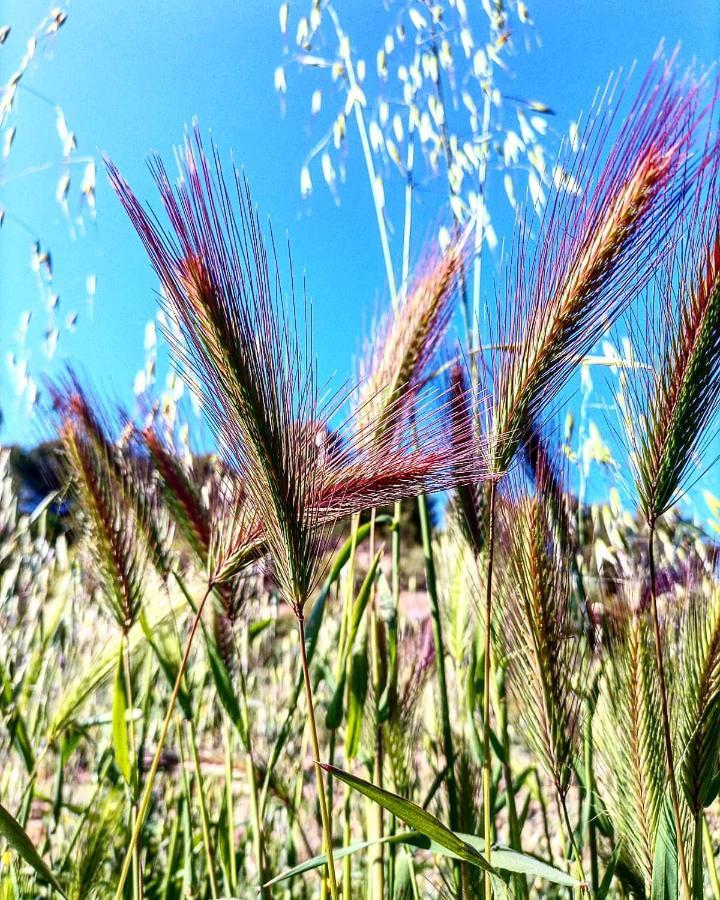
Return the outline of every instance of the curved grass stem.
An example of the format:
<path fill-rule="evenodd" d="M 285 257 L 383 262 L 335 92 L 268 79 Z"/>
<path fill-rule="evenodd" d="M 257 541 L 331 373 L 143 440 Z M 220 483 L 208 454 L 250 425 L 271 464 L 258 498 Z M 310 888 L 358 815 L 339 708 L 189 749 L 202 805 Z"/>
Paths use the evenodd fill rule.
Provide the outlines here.
<path fill-rule="evenodd" d="M 215 872 L 215 863 L 210 834 L 210 822 L 207 807 L 204 782 L 197 744 L 197 735 L 194 723 L 191 721 L 187 723 L 187 737 L 190 748 L 197 788 L 201 822 L 201 827 L 211 892 L 213 900 L 220 896 Z"/>
<path fill-rule="evenodd" d="M 137 816 L 138 775 L 138 760 L 137 755 L 133 703 L 132 676 L 131 669 L 130 650 L 127 631 L 123 635 L 123 670 L 125 685 L 125 691 L 129 713 L 129 720 L 127 725 L 130 756 L 132 763 L 130 790 L 132 799 L 131 814 L 131 827 L 134 827 Z M 133 900 L 141 900 L 143 894 L 142 889 L 142 875 L 140 853 L 139 847 L 136 845 L 133 857 Z"/>
<path fill-rule="evenodd" d="M 455 759 L 445 665 L 445 656 L 436 575 L 431 536 L 429 512 L 426 497 L 421 494 L 418 498 L 418 506 L 428 593 L 430 604 L 431 621 L 436 659 L 436 669 L 442 726 L 443 747 L 447 768 L 447 781 L 450 827 L 456 830 L 459 826 L 457 795 L 455 776 Z"/>
<path fill-rule="evenodd" d="M 301 659 L 306 696 L 308 720 L 315 768 L 317 790 L 322 822 L 324 847 L 327 858 L 327 866 L 332 900 L 338 900 L 339 895 L 336 877 L 332 841 L 332 833 L 324 783 L 324 774 L 320 766 L 320 751 L 315 716 L 311 682 L 305 642 L 305 629 L 304 618 L 301 613 L 297 618 L 299 631 Z"/>
<path fill-rule="evenodd" d="M 588 889 L 588 885 L 585 876 L 582 855 L 576 841 L 568 811 L 565 794 L 560 792 L 556 784 L 556 789 L 559 809 L 560 808 L 564 826 L 566 828 L 571 850 L 575 861 L 578 873 L 578 877 L 581 883 L 580 888 L 580 894 L 585 893 Z"/>
<path fill-rule="evenodd" d="M 485 854 L 487 861 L 491 863 L 492 833 L 492 800 L 491 795 L 492 775 L 490 739 L 490 703 L 492 586 L 494 555 L 494 539 L 496 504 L 496 481 L 490 481 L 488 540 L 488 552 L 486 574 L 485 617 L 483 708 L 483 813 Z M 485 872 L 485 898 L 492 898 L 492 880 L 490 874 Z"/>

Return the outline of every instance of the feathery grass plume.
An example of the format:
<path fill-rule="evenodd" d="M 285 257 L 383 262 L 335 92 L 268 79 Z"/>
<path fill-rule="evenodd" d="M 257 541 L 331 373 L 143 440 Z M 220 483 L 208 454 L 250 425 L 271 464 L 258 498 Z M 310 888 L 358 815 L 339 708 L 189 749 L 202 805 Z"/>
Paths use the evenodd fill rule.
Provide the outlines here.
<path fill-rule="evenodd" d="M 174 451 L 169 448 L 153 427 L 147 426 L 142 432 L 141 437 L 161 482 L 163 497 L 180 531 L 204 567 L 207 563 L 207 559 L 211 536 L 210 532 L 211 528 L 207 508 L 203 500 L 199 479 L 190 474 L 182 461 Z"/>
<path fill-rule="evenodd" d="M 403 650 L 402 670 L 398 687 L 396 702 L 391 705 L 388 719 L 385 725 L 387 755 L 394 791 L 405 797 L 410 797 L 416 785 L 416 769 L 412 758 L 417 746 L 419 703 L 423 691 L 432 672 L 435 659 L 435 650 L 429 623 L 425 622 L 419 632 L 414 635 L 407 635 L 399 642 Z"/>
<path fill-rule="evenodd" d="M 653 523 L 677 501 L 687 485 L 693 459 L 702 454 L 710 436 L 710 428 L 720 405 L 720 210 L 720 147 L 716 137 L 708 138 L 708 147 L 700 177 L 695 178 L 693 204 L 677 220 L 675 249 L 670 259 L 659 269 L 646 305 L 645 324 L 636 322 L 633 331 L 636 356 L 651 362 L 650 367 L 636 367 L 626 381 L 622 398 L 636 486 L 643 515 L 648 523 Z"/>
<path fill-rule="evenodd" d="M 630 609 L 626 600 L 618 600 L 612 616 L 605 620 L 609 629 L 604 670 L 599 683 L 599 695 L 593 726 L 599 791 L 609 813 L 620 848 L 621 859 L 627 871 L 645 887 L 646 896 L 650 896 L 656 840 L 666 783 L 666 776 L 659 689 L 651 625 L 646 608 Z"/>
<path fill-rule="evenodd" d="M 665 251 L 675 217 L 684 202 L 686 179 L 678 177 L 685 169 L 695 127 L 698 87 L 687 77 L 676 80 L 672 60 L 667 64 L 656 58 L 624 123 L 604 158 L 615 114 L 613 103 L 618 81 L 609 85 L 598 106 L 597 115 L 586 127 L 579 153 L 562 152 L 557 169 L 556 188 L 545 208 L 532 249 L 528 245 L 529 226 L 519 230 L 507 264 L 502 306 L 492 327 L 496 333 L 489 366 L 492 383 L 492 407 L 489 427 L 491 463 L 497 473 L 508 468 L 531 426 L 554 401 L 580 359 L 628 305 L 651 276 L 651 267 Z"/>
<path fill-rule="evenodd" d="M 537 471 L 535 485 L 529 490 L 518 477 L 509 487 L 507 502 L 502 504 L 501 514 L 506 520 L 502 529 L 504 561 L 500 582 L 503 626 L 497 632 L 510 673 L 509 688 L 516 701 L 528 740 L 553 781 L 562 802 L 569 788 L 580 713 L 580 699 L 577 687 L 585 666 L 579 623 L 573 611 L 570 578 L 563 548 L 564 540 L 558 539 L 553 490 L 557 484 L 553 469 L 542 462 Z"/>
<path fill-rule="evenodd" d="M 118 441 L 114 442 L 110 435 L 114 427 L 109 417 L 102 409 L 98 401 L 81 383 L 76 373 L 69 369 L 63 379 L 49 386 L 55 415 L 73 418 L 98 455 L 107 461 L 107 473 L 134 512 L 138 526 L 142 529 L 138 536 L 145 539 L 147 556 L 162 577 L 167 577 L 170 567 L 170 548 L 173 536 L 170 524 L 163 512 L 151 470 L 134 452 L 134 447 L 125 438 L 133 432 L 124 415 L 120 414 L 118 428 L 124 424 Z"/>
<path fill-rule="evenodd" d="M 663 648 L 657 603 L 654 539 L 658 517 L 664 514 L 684 489 L 694 454 L 702 450 L 708 438 L 708 427 L 717 412 L 720 396 L 720 379 L 715 372 L 720 361 L 720 233 L 717 210 L 720 167 L 718 163 L 718 139 L 711 121 L 698 163 L 692 165 L 692 199 L 674 224 L 676 239 L 671 256 L 659 268 L 647 312 L 644 351 L 651 347 L 652 366 L 648 369 L 635 369 L 635 377 L 624 388 L 623 404 L 633 471 L 641 509 L 648 526 L 648 565 L 666 758 L 684 892 L 690 894 L 689 876 L 675 766 Z M 659 309 L 661 327 L 654 320 Z"/>
<path fill-rule="evenodd" d="M 376 328 L 365 359 L 361 363 L 358 402 L 363 420 L 367 419 L 375 430 L 377 440 L 381 441 L 406 424 L 413 402 L 422 386 L 428 367 L 443 340 L 452 315 L 457 279 L 463 265 L 461 240 L 450 244 L 442 256 L 429 250 L 421 259 L 413 283 L 397 307 L 389 310 Z"/>
<path fill-rule="evenodd" d="M 121 796 L 116 792 L 111 791 L 89 810 L 84 826 L 79 848 L 74 853 L 73 866 L 68 892 L 69 900 L 92 900 L 107 896 L 113 888 L 109 876 L 112 868 L 108 864 L 108 859 L 114 851 L 118 836 L 124 835 L 123 810 Z"/>
<path fill-rule="evenodd" d="M 690 589 L 685 621 L 681 630 L 681 650 L 677 661 L 678 671 L 675 681 L 679 695 L 679 730 L 678 741 L 679 755 L 678 776 L 694 822 L 699 825 L 702 812 L 715 799 L 720 751 L 720 589 L 715 585 L 708 601 L 706 592 Z"/>
<path fill-rule="evenodd" d="M 191 387 L 201 393 L 207 415 L 230 464 L 241 473 L 250 502 L 263 524 L 266 542 L 285 596 L 299 614 L 317 582 L 325 532 L 337 518 L 426 490 L 442 489 L 450 483 L 451 466 L 444 437 L 428 413 L 421 417 L 422 449 L 376 441 L 375 427 L 356 426 L 351 440 L 326 443 L 322 436 L 333 434 L 330 423 L 340 401 L 320 402 L 306 307 L 299 316 L 293 291 L 285 298 L 276 259 L 271 265 L 256 213 L 252 209 L 247 185 L 235 171 L 232 189 L 225 181 L 216 151 L 209 162 L 197 131 L 186 141 L 180 182 L 174 189 L 159 159 L 151 164 L 175 235 L 165 232 L 141 205 L 112 164 L 108 163 L 111 179 L 161 278 L 166 308 L 178 323 L 183 339 L 172 339 L 176 353 L 193 374 Z M 462 461 L 469 474 L 483 475 L 474 447 L 469 446 Z"/>
<path fill-rule="evenodd" d="M 234 620 L 237 616 L 239 599 L 243 593 L 241 573 L 264 554 L 260 525 L 248 507 L 245 490 L 234 475 L 216 462 L 210 475 L 204 479 L 200 472 L 188 467 L 174 450 L 150 425 L 142 430 L 141 439 L 161 484 L 163 497 L 174 520 L 215 589 L 229 618 Z M 218 577 L 218 573 L 223 570 L 228 555 L 232 555 L 237 573 L 232 577 Z"/>
<path fill-rule="evenodd" d="M 476 557 L 480 554 L 484 548 L 487 526 L 487 492 L 483 484 L 475 482 L 464 482 L 461 478 L 454 491 L 454 506 L 465 537 Z M 473 431 L 473 408 L 477 407 L 477 400 L 473 395 L 464 364 L 458 359 L 451 369 L 449 379 L 449 397 L 448 408 L 451 439 L 454 446 L 460 448 L 467 439 L 467 435 Z"/>
<path fill-rule="evenodd" d="M 100 424 L 99 414 L 93 411 L 82 394 L 72 393 L 58 409 L 61 416 L 60 433 L 64 461 L 70 487 L 77 499 L 82 514 L 91 552 L 102 579 L 102 592 L 111 613 L 124 633 L 128 632 L 136 620 L 140 610 L 147 564 L 147 543 L 138 539 L 146 530 L 140 509 L 132 507 L 118 478 L 116 448 L 104 438 L 106 431 Z"/>
<path fill-rule="evenodd" d="M 294 291 L 284 296 L 277 260 L 271 265 L 257 215 L 252 209 L 248 187 L 235 170 L 232 188 L 225 180 L 216 150 L 210 164 L 197 131 L 186 140 L 179 183 L 173 188 L 160 160 L 151 164 L 174 235 L 167 233 L 143 208 L 112 164 L 108 163 L 111 180 L 143 242 L 162 284 L 166 308 L 177 324 L 181 337 L 173 339 L 175 353 L 192 374 L 192 388 L 201 394 L 206 413 L 229 463 L 240 473 L 252 509 L 260 522 L 283 597 L 292 607 L 298 620 L 314 756 L 319 757 L 310 682 L 304 650 L 304 608 L 321 575 L 327 530 L 341 516 L 443 484 L 450 467 L 436 426 L 434 442 L 431 430 L 422 452 L 376 440 L 375 430 L 355 429 L 352 442 L 326 445 L 335 406 L 320 400 L 306 305 L 299 316 Z M 337 895 L 327 812 L 321 771 L 317 768 L 317 780 L 333 898 Z M 472 446 L 467 453 L 468 466 L 477 472 L 478 463 Z"/>

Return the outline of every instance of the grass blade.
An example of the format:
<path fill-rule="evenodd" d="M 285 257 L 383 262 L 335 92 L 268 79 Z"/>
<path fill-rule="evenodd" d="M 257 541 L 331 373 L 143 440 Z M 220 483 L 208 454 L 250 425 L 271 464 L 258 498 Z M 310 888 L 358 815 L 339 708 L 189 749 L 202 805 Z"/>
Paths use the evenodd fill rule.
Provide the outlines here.
<path fill-rule="evenodd" d="M 494 869 L 480 853 L 443 824 L 434 816 L 411 801 L 398 796 L 333 766 L 323 764 L 322 767 L 336 778 L 380 805 L 388 811 L 434 841 L 440 846 L 466 861 L 486 871 L 495 873 Z"/>
<path fill-rule="evenodd" d="M 64 897 L 67 896 L 50 869 L 37 852 L 28 835 L 12 815 L 0 804 L 0 832 L 5 838 L 10 846 L 21 856 L 23 860 L 35 870 L 40 877 Z"/>

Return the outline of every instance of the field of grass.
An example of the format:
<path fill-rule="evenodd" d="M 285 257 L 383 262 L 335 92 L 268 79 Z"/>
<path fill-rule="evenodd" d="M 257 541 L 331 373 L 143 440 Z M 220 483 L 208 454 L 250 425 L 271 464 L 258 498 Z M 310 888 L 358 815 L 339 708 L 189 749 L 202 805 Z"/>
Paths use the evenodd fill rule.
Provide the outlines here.
<path fill-rule="evenodd" d="M 494 294 L 483 300 L 479 285 L 483 225 L 460 214 L 447 157 L 452 223 L 410 270 L 408 211 L 401 278 L 395 282 L 379 195 L 374 189 L 381 249 L 388 263 L 388 310 L 375 322 L 352 386 L 332 395 L 318 377 L 310 303 L 263 226 L 244 176 L 191 129 L 179 154 L 179 178 L 151 161 L 160 200 L 147 207 L 108 159 L 107 175 L 159 279 L 166 334 L 179 375 L 201 406 L 217 452 L 200 456 L 177 405 L 159 401 L 139 417 L 114 408 L 71 369 L 49 387 L 48 442 L 35 454 L 0 452 L 0 900 L 120 898 L 501 898 L 572 897 L 720 900 L 720 587 L 717 546 L 678 506 L 707 474 L 720 402 L 720 156 L 713 84 L 658 56 L 644 79 L 611 85 L 559 157 L 540 206 L 532 195 L 507 241 Z M 619 321 L 631 335 L 625 359 L 611 359 L 613 438 L 582 450 L 605 462 L 610 442 L 623 453 L 627 504 L 612 484 L 598 500 L 583 481 L 568 383 Z M 334 9 L 327 4 L 371 181 L 375 185 L 372 150 L 352 60 Z M 450 338 L 464 312 L 465 342 Z"/>

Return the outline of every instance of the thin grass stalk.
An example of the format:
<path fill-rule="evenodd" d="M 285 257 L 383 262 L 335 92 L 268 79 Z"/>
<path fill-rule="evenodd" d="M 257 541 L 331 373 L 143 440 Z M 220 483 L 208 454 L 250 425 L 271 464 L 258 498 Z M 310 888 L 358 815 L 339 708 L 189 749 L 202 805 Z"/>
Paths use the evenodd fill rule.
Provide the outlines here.
<path fill-rule="evenodd" d="M 384 844 L 378 843 L 370 849 L 370 868 L 371 874 L 370 881 L 371 887 L 370 897 L 374 900 L 381 900 L 385 895 Z M 374 760 L 373 765 L 373 782 L 379 787 L 383 787 L 383 773 L 384 751 L 382 731 L 382 725 L 378 723 L 376 728 Z M 384 837 L 384 809 L 378 804 L 368 800 L 371 826 L 370 840 L 381 841 Z"/>
<path fill-rule="evenodd" d="M 499 704 L 498 715 L 503 745 L 503 754 L 502 765 L 508 815 L 510 846 L 517 851 L 522 852 L 522 845 L 520 827 L 517 813 L 516 798 L 511 765 L 511 743 L 509 731 L 509 724 L 507 694 L 504 684 L 498 699 Z M 513 879 L 518 894 L 526 900 L 530 897 L 526 877 L 518 873 Z M 503 671 L 503 683 L 505 676 Z"/>
<path fill-rule="evenodd" d="M 131 782 L 129 786 L 131 794 L 131 829 L 134 829 L 137 818 L 138 774 L 138 759 L 136 751 L 136 741 L 133 710 L 133 697 L 129 642 L 127 632 L 123 633 L 123 663 L 127 708 L 129 712 L 129 720 L 126 725 L 128 731 L 129 753 L 131 761 Z M 143 894 L 142 887 L 142 875 L 140 847 L 136 846 L 133 858 L 133 897 L 137 900 L 141 900 Z"/>
<path fill-rule="evenodd" d="M 340 632 L 338 654 L 336 660 L 335 679 L 337 684 L 342 675 L 342 668 L 346 650 L 346 644 L 354 600 L 355 571 L 358 531 L 360 523 L 360 515 L 356 513 L 351 518 L 351 544 Z M 347 847 L 351 841 L 351 792 L 349 786 L 343 785 L 343 843 Z M 347 855 L 343 860 L 343 882 L 342 897 L 349 897 L 351 892 L 352 870 L 352 863 L 351 856 Z M 332 805 L 333 791 L 333 778 L 328 776 L 328 791 Z M 330 737 L 334 738 L 334 731 Z"/>
<path fill-rule="evenodd" d="M 336 738 L 336 729 L 331 729 L 328 742 L 327 758 L 331 766 L 335 764 Z M 334 780 L 328 772 L 327 785 L 327 791 L 329 807 L 330 810 L 334 809 Z M 323 876 L 321 884 L 321 889 L 320 900 L 327 900 L 328 892 L 328 883 L 327 878 Z"/>
<path fill-rule="evenodd" d="M 122 900 L 124 887 L 132 861 L 136 845 L 147 814 L 153 787 L 167 735 L 188 662 L 194 639 L 200 623 L 202 613 L 213 586 L 209 585 L 198 606 L 191 628 L 159 735 L 156 750 L 148 774 L 138 809 L 138 813 L 122 866 L 115 894 L 115 900 Z"/>
<path fill-rule="evenodd" d="M 492 590 L 496 505 L 496 481 L 490 481 L 489 494 L 488 525 L 488 550 L 486 572 L 484 659 L 483 705 L 483 804 L 484 848 L 487 861 L 491 864 L 492 828 L 492 799 L 491 794 L 492 776 L 490 738 L 490 694 L 491 658 Z M 485 893 L 486 898 L 492 898 L 492 880 L 487 870 L 484 877 Z"/>
<path fill-rule="evenodd" d="M 353 514 L 351 521 L 351 548 L 348 566 L 347 581 L 344 602 L 340 641 L 340 651 L 338 657 L 338 670 L 335 675 L 339 678 L 341 661 L 344 655 L 345 648 L 344 644 L 350 623 L 354 598 L 355 564 L 358 530 L 360 522 L 359 514 Z M 343 839 L 345 847 L 349 845 L 351 838 L 351 802 L 349 786 L 345 785 L 343 793 Z M 351 897 L 352 863 L 351 856 L 347 855 L 343 860 L 343 897 Z"/>
<path fill-rule="evenodd" d="M 226 819 L 229 862 L 228 871 L 228 889 L 231 894 L 237 894 L 238 888 L 237 865 L 235 851 L 234 817 L 233 782 L 233 763 L 232 733 L 230 723 L 226 721 L 224 730 L 225 758 Z M 252 773 L 254 776 L 254 767 Z"/>
<path fill-rule="evenodd" d="M 373 690 L 375 705 L 375 742 L 373 762 L 373 782 L 379 787 L 383 787 L 383 769 L 384 753 L 382 725 L 379 713 L 379 702 L 383 687 L 382 680 L 383 676 L 380 656 L 381 638 L 380 630 L 381 626 L 377 610 L 377 596 L 373 582 L 372 593 L 368 606 L 368 613 L 370 620 L 371 650 L 371 658 L 373 677 Z M 368 860 L 370 872 L 368 883 L 368 900 L 382 900 L 385 892 L 384 869 L 384 844 L 379 843 L 384 836 L 384 808 L 368 799 L 368 839 L 378 842 L 368 850 Z M 372 508 L 371 514 L 369 546 L 370 558 L 375 556 L 375 533 L 376 509 Z"/>
<path fill-rule="evenodd" d="M 557 816 L 560 826 L 557 833 L 560 844 L 563 865 L 570 869 L 568 864 L 570 857 L 566 837 L 566 824 L 563 806 L 559 792 L 553 791 L 554 796 Z M 538 789 L 541 793 L 543 788 L 538 775 Z M 550 841 L 549 832 L 547 836 L 548 844 Z"/>
<path fill-rule="evenodd" d="M 714 900 L 720 900 L 720 880 L 718 876 L 715 860 L 712 838 L 709 828 L 706 815 L 702 813 L 702 836 L 708 874 L 713 894 Z"/>
<path fill-rule="evenodd" d="M 343 840 L 344 846 L 349 846 L 352 837 L 351 826 L 351 790 L 349 786 L 345 784 L 344 788 L 343 805 Z M 342 894 L 343 898 L 347 898 L 351 897 L 352 878 L 352 867 L 351 856 L 349 853 L 343 860 L 343 890 Z"/>
<path fill-rule="evenodd" d="M 442 741 L 447 770 L 447 784 L 450 828 L 456 831 L 459 826 L 457 792 L 455 777 L 455 758 L 447 686 L 444 646 L 432 541 L 430 520 L 427 499 L 423 493 L 418 498 L 418 504 L 427 587 L 430 604 L 430 612 L 435 654 L 435 659 L 442 728 Z M 454 866 L 457 879 L 461 879 L 461 866 L 457 861 Z"/>
<path fill-rule="evenodd" d="M 358 99 L 359 89 L 351 54 L 350 42 L 343 31 L 336 13 L 332 6 L 328 4 L 326 9 L 333 23 L 351 91 L 354 97 L 353 108 L 371 189 L 385 267 L 388 284 L 394 310 L 397 305 L 398 297 L 390 250 L 387 228 L 376 185 L 378 177 L 375 170 L 371 148 L 362 106 Z"/>
<path fill-rule="evenodd" d="M 264 833 L 262 817 L 260 811 L 257 781 L 257 775 L 252 748 L 252 731 L 249 713 L 247 684 L 241 664 L 239 673 L 241 700 L 241 710 L 244 721 L 245 733 L 247 737 L 247 746 L 245 756 L 248 785 L 250 812 L 253 829 L 253 849 L 258 877 L 258 896 L 264 899 L 268 894 L 264 887 L 265 875 L 265 862 Z"/>
<path fill-rule="evenodd" d="M 656 662 L 658 671 L 658 683 L 660 695 L 666 763 L 676 835 L 679 865 L 684 893 L 687 898 L 691 898 L 690 883 L 687 862 L 674 761 L 669 711 L 669 706 L 662 641 L 657 601 L 656 571 L 654 553 L 655 522 L 651 520 L 648 531 L 648 561 L 650 581 L 650 592 Z"/>
<path fill-rule="evenodd" d="M 482 272 L 482 251 L 485 235 L 485 216 L 478 215 L 475 222 L 474 239 L 473 280 L 471 338 L 471 347 L 480 347 L 481 282 Z M 487 88 L 484 92 L 482 126 L 481 135 L 489 134 L 493 92 L 492 88 L 493 68 L 492 61 L 488 60 Z M 478 172 L 478 195 L 485 203 L 485 191 L 487 176 L 488 153 L 485 148 L 481 147 L 482 156 L 479 163 Z M 479 386 L 479 369 L 477 357 L 474 353 L 471 359 L 473 384 L 477 390 Z"/>
<path fill-rule="evenodd" d="M 585 796 L 584 800 L 586 807 L 585 818 L 587 822 L 587 841 L 590 858 L 590 884 L 593 895 L 597 892 L 599 883 L 598 852 L 595 816 L 595 791 L 593 741 L 592 733 L 593 715 L 593 703 L 591 699 L 586 699 L 584 717 L 583 750 L 585 781 Z"/>
<path fill-rule="evenodd" d="M 320 750 L 315 717 L 312 688 L 306 650 L 304 616 L 301 612 L 297 617 L 300 644 L 301 660 L 305 687 L 307 707 L 307 718 L 310 734 L 316 778 L 316 785 L 322 821 L 324 850 L 327 857 L 327 869 L 330 882 L 331 895 L 334 900 L 338 900 L 339 895 L 336 878 L 332 841 L 331 823 L 327 803 L 323 772 L 320 763 Z"/>
<path fill-rule="evenodd" d="M 402 272 L 400 302 L 404 302 L 407 294 L 409 277 L 410 244 L 412 219 L 412 201 L 414 184 L 412 174 L 414 166 L 415 147 L 414 128 L 410 114 L 408 120 L 408 144 L 406 162 L 406 173 L 405 202 L 402 256 Z"/>
<path fill-rule="evenodd" d="M 188 771 L 181 717 L 177 715 L 175 724 L 181 768 L 181 777 L 185 802 L 183 828 L 183 839 L 184 859 L 182 896 L 192 896 L 195 880 L 194 858 L 193 847 L 194 843 L 191 812 L 192 808 L 192 795 Z"/>
<path fill-rule="evenodd" d="M 576 842 L 573 828 L 571 823 L 567 806 L 566 795 L 557 790 L 556 792 L 559 810 L 561 811 L 562 815 L 563 824 L 566 829 L 571 851 L 576 864 L 578 876 L 580 883 L 578 887 L 578 894 L 581 895 L 587 891 L 588 885 L 585 876 L 582 854 Z"/>
<path fill-rule="evenodd" d="M 219 895 L 215 869 L 214 855 L 210 835 L 210 824 L 207 806 L 204 783 L 197 745 L 197 734 L 194 722 L 191 720 L 186 723 L 187 738 L 190 749 L 197 788 L 203 841 L 211 891 L 211 897 L 215 900 Z"/>
<path fill-rule="evenodd" d="M 167 868 L 162 883 L 160 896 L 161 900 L 169 900 L 172 887 L 172 881 L 175 874 L 175 863 L 180 834 L 180 830 L 183 819 L 183 799 L 181 794 L 178 801 L 178 808 L 177 813 L 173 820 L 167 852 Z"/>
<path fill-rule="evenodd" d="M 294 784 L 294 790 L 291 802 L 287 809 L 288 823 L 288 837 L 287 846 L 297 847 L 298 840 L 301 840 L 309 857 L 314 856 L 314 850 L 307 838 L 302 827 L 298 813 L 303 804 L 303 791 L 305 779 L 304 766 L 299 766 Z M 305 759 L 309 750 L 310 740 L 310 729 L 306 716 L 300 737 L 299 752 L 299 759 Z M 291 892 L 287 891 L 287 896 L 291 896 Z"/>
<path fill-rule="evenodd" d="M 400 586 L 401 538 L 400 529 L 402 509 L 401 501 L 396 501 L 394 508 L 392 537 L 391 538 L 391 582 L 392 600 L 395 617 L 395 630 L 398 626 Z M 390 898 L 394 896 L 396 853 L 396 846 L 391 843 L 388 853 L 388 894 Z M 387 691 L 389 704 L 397 702 L 395 698 L 397 678 L 397 647 L 396 645 L 394 662 L 390 668 Z M 388 834 L 392 836 L 396 833 L 396 817 L 391 814 Z"/>

